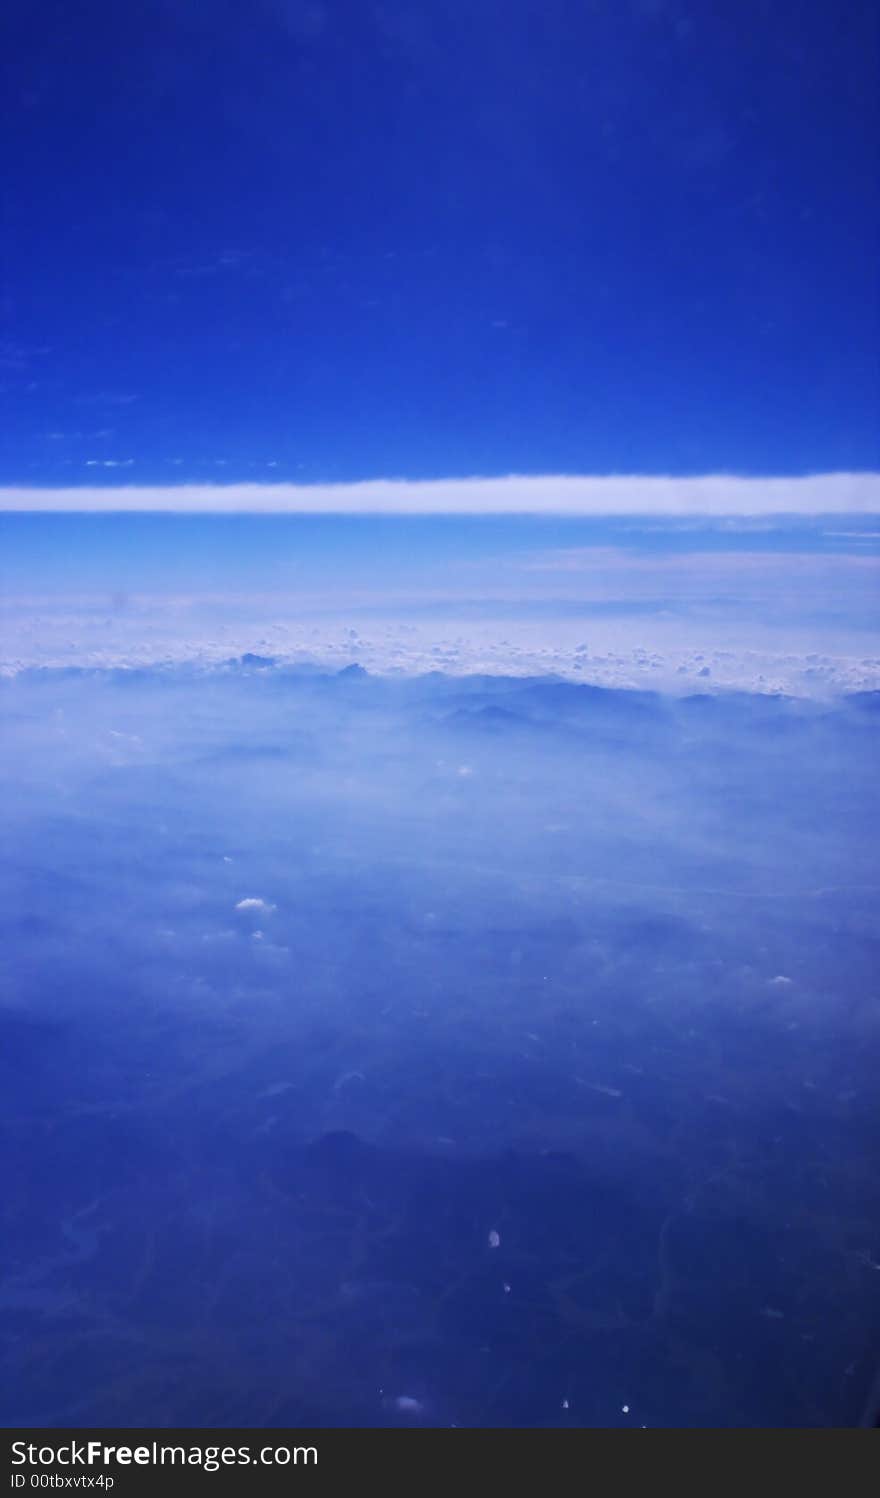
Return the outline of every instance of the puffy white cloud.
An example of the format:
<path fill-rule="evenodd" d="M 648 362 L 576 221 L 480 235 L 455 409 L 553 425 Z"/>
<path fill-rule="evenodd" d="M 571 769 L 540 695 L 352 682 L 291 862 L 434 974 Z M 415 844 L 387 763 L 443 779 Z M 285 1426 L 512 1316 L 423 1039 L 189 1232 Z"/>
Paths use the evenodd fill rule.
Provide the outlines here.
<path fill-rule="evenodd" d="M 272 913 L 276 908 L 276 906 L 258 897 L 247 897 L 238 901 L 235 906 L 236 911 L 243 912 L 247 912 Z"/>
<path fill-rule="evenodd" d="M 356 658 L 372 674 L 417 675 L 438 669 L 456 675 L 487 673 L 517 676 L 552 672 L 573 680 L 605 686 L 649 687 L 676 692 L 729 688 L 825 697 L 848 691 L 880 689 L 880 654 L 866 651 L 870 635 L 841 628 L 820 631 L 826 648 L 817 649 L 817 631 L 788 618 L 780 630 L 743 624 L 740 612 L 701 613 L 697 618 L 642 614 L 587 617 L 544 614 L 517 620 L 500 608 L 497 616 L 483 619 L 372 620 L 369 637 L 360 638 L 355 649 L 347 635 L 348 618 L 324 618 L 316 628 L 310 618 L 287 617 L 275 622 L 271 653 L 279 669 L 308 665 L 335 672 Z M 3 645 L 0 655 L 0 678 L 35 666 L 173 670 L 226 671 L 230 658 L 265 650 L 266 599 L 239 600 L 239 614 L 228 629 L 210 631 L 214 619 L 200 621 L 170 607 L 167 599 L 144 597 L 112 619 L 84 601 L 81 611 L 56 611 L 34 599 L 28 611 L 0 609 Z M 844 573 L 840 580 L 850 601 L 854 595 L 854 576 Z M 697 675 L 708 665 L 711 677 Z"/>
<path fill-rule="evenodd" d="M 61 511 L 274 512 L 308 513 L 495 514 L 760 516 L 786 513 L 809 514 L 880 513 L 880 473 L 864 472 L 781 477 L 752 477 L 724 474 L 689 477 L 630 475 L 572 475 L 476 477 L 423 480 L 380 478 L 345 484 L 244 483 L 62 488 L 8 487 L 0 489 L 0 510 Z"/>

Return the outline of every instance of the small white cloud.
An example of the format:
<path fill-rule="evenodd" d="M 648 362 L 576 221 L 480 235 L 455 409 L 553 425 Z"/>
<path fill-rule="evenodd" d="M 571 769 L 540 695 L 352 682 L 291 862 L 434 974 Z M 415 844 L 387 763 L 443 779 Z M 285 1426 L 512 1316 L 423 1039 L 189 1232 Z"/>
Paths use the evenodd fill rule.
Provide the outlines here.
<path fill-rule="evenodd" d="M 259 912 L 272 913 L 276 908 L 276 906 L 258 897 L 245 897 L 236 903 L 235 907 L 236 911 L 243 912 Z"/>

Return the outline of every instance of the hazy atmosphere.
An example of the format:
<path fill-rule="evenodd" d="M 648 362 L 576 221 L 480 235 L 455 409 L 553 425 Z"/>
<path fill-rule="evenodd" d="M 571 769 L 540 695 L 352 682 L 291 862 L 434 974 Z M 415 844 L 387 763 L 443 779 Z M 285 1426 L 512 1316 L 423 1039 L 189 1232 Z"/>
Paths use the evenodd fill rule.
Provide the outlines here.
<path fill-rule="evenodd" d="M 11 1 L 0 40 L 14 141 L 4 182 L 0 314 L 0 1145 L 5 1163 L 0 1281 L 0 1423 L 9 1428 L 820 1427 L 874 1424 L 880 1386 L 880 1184 L 877 1167 L 880 623 L 877 18 L 872 5 L 668 0 L 258 1 L 137 0 Z"/>
<path fill-rule="evenodd" d="M 876 701 L 869 693 L 827 707 L 759 695 L 666 697 L 525 678 L 426 676 L 407 681 L 291 670 L 247 658 L 213 671 L 24 672 L 4 687 L 5 946 L 15 954 L 4 990 L 6 1125 L 21 1167 L 8 1177 L 7 1367 L 13 1423 L 385 1423 L 403 1397 L 427 1423 L 617 1423 L 627 1403 L 637 1424 L 847 1422 L 864 1394 L 878 1322 L 874 1081 L 880 1056 L 876 1001 Z"/>

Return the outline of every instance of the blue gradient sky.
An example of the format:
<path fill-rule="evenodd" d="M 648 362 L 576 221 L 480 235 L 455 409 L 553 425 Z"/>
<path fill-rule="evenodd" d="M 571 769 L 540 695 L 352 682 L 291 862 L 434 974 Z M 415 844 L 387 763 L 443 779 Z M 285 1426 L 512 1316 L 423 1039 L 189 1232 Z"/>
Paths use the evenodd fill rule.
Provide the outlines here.
<path fill-rule="evenodd" d="M 317 481 L 505 472 L 796 473 L 879 467 L 877 12 L 866 0 L 723 0 L 708 6 L 673 0 L 473 0 L 472 4 L 294 0 L 212 0 L 82 0 L 7 0 L 0 51 L 14 147 L 4 163 L 0 359 L 0 484 L 158 483 L 254 478 Z"/>

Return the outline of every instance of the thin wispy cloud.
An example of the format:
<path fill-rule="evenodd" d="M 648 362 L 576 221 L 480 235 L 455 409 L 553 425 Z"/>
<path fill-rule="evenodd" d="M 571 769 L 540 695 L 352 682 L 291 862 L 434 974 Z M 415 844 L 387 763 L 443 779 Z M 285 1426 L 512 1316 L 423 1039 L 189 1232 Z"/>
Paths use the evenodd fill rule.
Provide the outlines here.
<path fill-rule="evenodd" d="M 62 488 L 11 486 L 0 489 L 0 509 L 8 511 L 156 511 L 194 513 L 423 514 L 554 514 L 574 516 L 664 515 L 677 516 L 851 515 L 880 513 L 880 472 L 828 473 L 791 477 L 748 477 L 723 474 L 689 477 L 632 475 L 586 476 L 569 475 L 481 477 L 417 480 L 381 478 L 346 484 L 252 483 L 106 486 Z"/>

